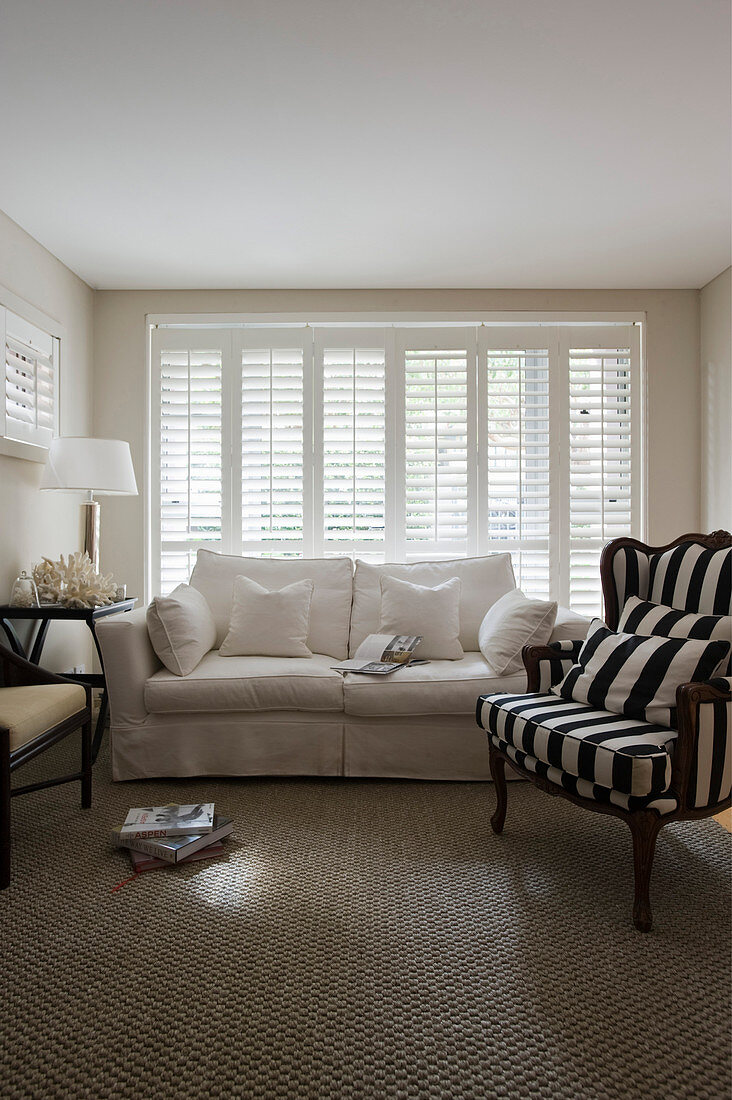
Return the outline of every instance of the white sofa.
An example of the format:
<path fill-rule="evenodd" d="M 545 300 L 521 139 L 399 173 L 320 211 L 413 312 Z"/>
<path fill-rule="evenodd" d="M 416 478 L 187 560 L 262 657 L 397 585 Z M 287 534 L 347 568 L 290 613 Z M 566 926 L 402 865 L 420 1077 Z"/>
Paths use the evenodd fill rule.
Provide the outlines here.
<path fill-rule="evenodd" d="M 313 582 L 308 643 L 312 658 L 221 656 L 216 648 L 207 653 L 196 668 L 184 677 L 163 668 L 150 643 L 145 608 L 99 621 L 97 628 L 110 698 L 113 775 L 115 780 L 170 776 L 303 775 L 471 780 L 489 779 L 489 753 L 485 733 L 476 725 L 475 710 L 479 694 L 526 690 L 525 672 L 497 678 L 478 649 L 478 629 L 488 607 L 515 585 L 509 555 L 377 566 L 343 557 L 316 560 L 241 558 L 201 550 L 189 584 L 203 593 L 215 619 L 219 647 L 228 627 L 234 577 L 243 574 L 273 590 L 307 577 Z M 380 574 L 384 573 L 432 588 L 455 575 L 461 579 L 460 640 L 466 655 L 460 660 L 435 660 L 379 678 L 335 672 L 330 665 L 353 654 L 362 640 L 380 626 Z M 551 640 L 583 637 L 590 622 L 561 608 Z"/>

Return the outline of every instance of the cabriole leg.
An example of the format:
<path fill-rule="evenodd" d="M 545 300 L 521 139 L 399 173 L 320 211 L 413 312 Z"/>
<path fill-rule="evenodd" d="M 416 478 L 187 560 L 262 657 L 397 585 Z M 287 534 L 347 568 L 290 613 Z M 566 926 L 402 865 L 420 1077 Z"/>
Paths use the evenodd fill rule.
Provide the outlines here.
<path fill-rule="evenodd" d="M 498 835 L 502 832 L 505 820 L 507 805 L 507 786 L 505 776 L 505 761 L 491 745 L 489 755 L 490 770 L 496 793 L 497 805 L 494 813 L 490 820 L 493 831 Z"/>
<path fill-rule="evenodd" d="M 652 913 L 649 898 L 649 886 L 657 836 L 662 826 L 661 818 L 653 811 L 640 811 L 631 815 L 629 822 L 633 840 L 635 888 L 633 911 L 633 923 L 638 931 L 649 932 L 652 927 Z"/>

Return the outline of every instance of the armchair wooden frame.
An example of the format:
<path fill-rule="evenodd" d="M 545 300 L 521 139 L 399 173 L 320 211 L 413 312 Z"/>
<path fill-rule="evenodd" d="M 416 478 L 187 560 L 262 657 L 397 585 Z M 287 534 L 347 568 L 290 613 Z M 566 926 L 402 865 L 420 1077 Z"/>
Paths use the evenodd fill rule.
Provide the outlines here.
<path fill-rule="evenodd" d="M 88 685 L 85 689 L 86 701 L 84 707 L 15 750 L 10 750 L 10 731 L 0 725 L 0 889 L 5 889 L 10 884 L 11 800 L 15 796 L 78 780 L 81 784 L 81 806 L 86 809 L 92 805 L 92 756 L 91 689 Z M 13 788 L 11 784 L 12 773 L 77 729 L 81 729 L 81 767 L 78 772 Z M 33 664 L 0 645 L 0 665 L 3 687 L 33 686 L 51 684 L 69 685 L 73 682 Z"/>
<path fill-rule="evenodd" d="M 698 808 L 689 804 L 689 786 L 692 766 L 699 736 L 699 707 L 716 701 L 728 704 L 732 698 L 730 691 L 722 680 L 714 683 L 686 683 L 677 689 L 678 734 L 672 762 L 670 789 L 678 804 L 673 812 L 661 815 L 655 810 L 629 811 L 617 806 L 578 796 L 522 767 L 493 745 L 489 735 L 490 769 L 496 790 L 497 806 L 491 820 L 492 830 L 499 835 L 503 830 L 507 806 L 506 764 L 541 790 L 553 796 L 561 797 L 593 812 L 619 817 L 627 823 L 632 835 L 634 862 L 634 883 L 633 922 L 638 931 L 647 932 L 653 928 L 649 889 L 656 841 L 660 831 L 668 822 L 712 816 L 732 805 L 732 798 L 728 797 L 714 805 Z M 647 554 L 661 553 L 687 542 L 697 543 L 708 549 L 717 550 L 732 546 L 732 536 L 726 531 L 716 531 L 709 535 L 687 534 L 664 546 L 652 547 L 631 538 L 617 539 L 607 545 L 602 552 L 600 570 L 607 626 L 616 630 L 621 610 L 613 579 L 613 557 L 621 548 L 630 547 Z M 557 657 L 556 651 L 546 646 L 526 646 L 522 653 L 528 677 L 527 693 L 540 691 L 539 661 Z"/>

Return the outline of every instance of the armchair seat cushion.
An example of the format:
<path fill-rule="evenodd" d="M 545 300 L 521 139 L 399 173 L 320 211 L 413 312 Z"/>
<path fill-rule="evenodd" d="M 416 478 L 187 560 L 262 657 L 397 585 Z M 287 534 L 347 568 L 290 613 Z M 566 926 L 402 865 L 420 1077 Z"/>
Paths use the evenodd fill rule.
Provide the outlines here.
<path fill-rule="evenodd" d="M 614 805 L 626 810 L 652 809 L 662 815 L 674 812 L 678 806 L 678 801 L 670 791 L 664 792 L 659 796 L 640 798 L 579 778 L 518 750 L 513 746 L 494 735 L 490 735 L 491 743 L 522 768 L 555 784 L 572 794 L 606 804 Z"/>
<path fill-rule="evenodd" d="M 14 751 L 63 721 L 86 708 L 86 695 L 83 687 L 75 684 L 41 684 L 36 685 L 0 688 L 0 727 L 9 729 L 10 751 Z"/>
<path fill-rule="evenodd" d="M 598 709 L 588 704 L 559 698 L 553 694 L 513 695 L 503 693 L 481 696 L 478 703 L 478 724 L 502 742 L 546 765 L 576 778 L 635 799 L 651 800 L 667 791 L 670 783 L 672 751 L 677 732 L 666 727 Z"/>

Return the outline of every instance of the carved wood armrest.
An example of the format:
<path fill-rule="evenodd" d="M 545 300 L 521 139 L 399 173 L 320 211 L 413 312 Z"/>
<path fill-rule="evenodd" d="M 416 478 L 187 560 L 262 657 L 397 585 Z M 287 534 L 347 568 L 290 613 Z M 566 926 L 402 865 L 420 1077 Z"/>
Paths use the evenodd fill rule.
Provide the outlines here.
<path fill-rule="evenodd" d="M 538 646 L 530 645 L 522 648 L 522 657 L 527 674 L 527 692 L 548 691 L 549 687 L 560 681 L 575 661 L 582 642 L 568 641 Z"/>

